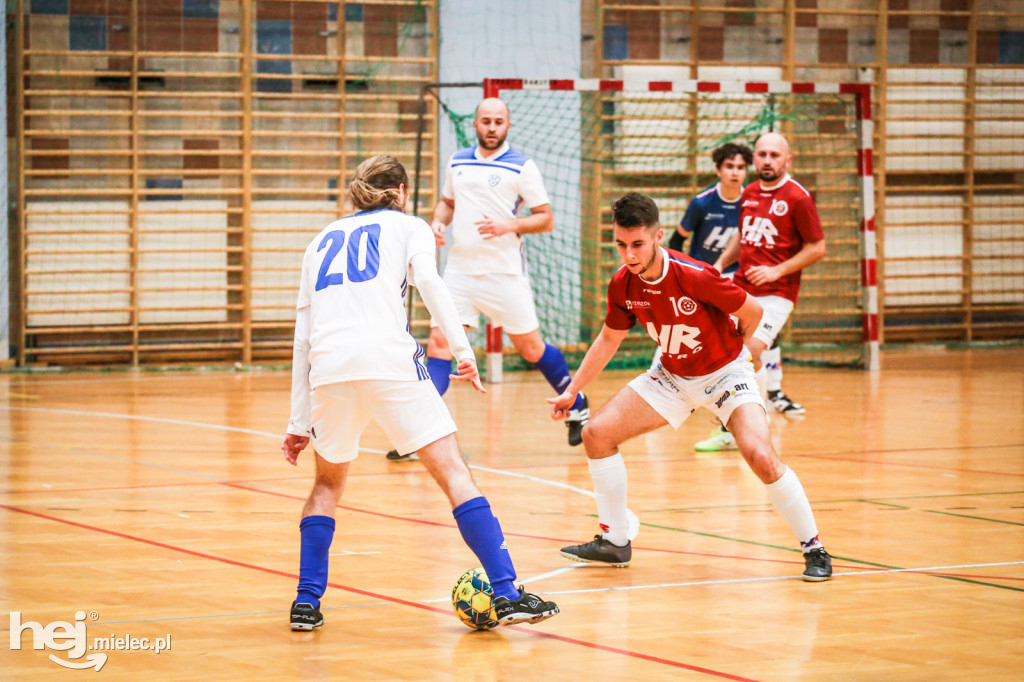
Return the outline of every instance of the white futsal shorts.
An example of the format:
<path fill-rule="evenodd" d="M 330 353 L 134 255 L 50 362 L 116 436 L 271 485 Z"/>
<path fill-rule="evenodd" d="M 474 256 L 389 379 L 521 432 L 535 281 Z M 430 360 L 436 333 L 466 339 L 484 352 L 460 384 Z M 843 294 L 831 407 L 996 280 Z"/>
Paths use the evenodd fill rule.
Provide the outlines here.
<path fill-rule="evenodd" d="M 526 275 L 502 274 L 470 275 L 446 272 L 443 279 L 450 291 L 462 325 L 472 328 L 478 327 L 480 314 L 487 316 L 494 325 L 502 327 L 506 333 L 516 335 L 529 333 L 539 329 L 539 325 L 529 279 Z M 432 318 L 430 326 L 438 326 Z"/>
<path fill-rule="evenodd" d="M 311 394 L 311 433 L 313 446 L 319 455 L 329 462 L 340 463 L 354 460 L 358 454 L 359 439 L 372 418 L 381 426 L 394 448 L 401 454 L 411 453 L 457 430 L 446 406 L 431 381 L 358 380 L 334 383 L 314 388 Z"/>
<path fill-rule="evenodd" d="M 711 374 L 692 378 L 684 378 L 669 372 L 658 360 L 652 368 L 632 380 L 628 385 L 675 429 L 679 428 L 688 417 L 699 407 L 704 407 L 714 413 L 723 424 L 727 424 L 732 412 L 739 406 L 746 403 L 755 403 L 765 408 L 754 372 L 749 351 L 745 347 L 738 357 Z"/>
<path fill-rule="evenodd" d="M 764 296 L 755 298 L 764 310 L 760 325 L 752 336 L 764 342 L 767 348 L 771 348 L 776 338 L 785 325 L 794 307 L 794 302 L 779 296 Z"/>

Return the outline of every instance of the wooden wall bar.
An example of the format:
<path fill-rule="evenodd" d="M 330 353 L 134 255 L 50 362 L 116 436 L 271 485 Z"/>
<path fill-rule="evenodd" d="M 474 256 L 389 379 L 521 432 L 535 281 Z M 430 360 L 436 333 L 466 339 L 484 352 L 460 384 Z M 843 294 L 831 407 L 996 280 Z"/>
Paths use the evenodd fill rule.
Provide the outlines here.
<path fill-rule="evenodd" d="M 360 2 L 232 0 L 174 3 L 121 0 L 87 3 L 19 0 L 13 15 L 10 115 L 17 151 L 12 157 L 12 185 L 17 209 L 11 266 L 12 332 L 19 364 L 137 363 L 217 361 L 260 362 L 288 358 L 299 258 L 308 239 L 328 221 L 344 213 L 344 181 L 359 160 L 376 153 L 394 153 L 411 168 L 415 157 L 419 88 L 437 79 L 438 3 L 415 0 Z M 864 81 L 874 84 L 876 209 L 883 339 L 892 342 L 1005 340 L 1024 336 L 1024 113 L 1024 7 L 1012 0 L 583 0 L 580 76 L 617 78 L 626 70 L 647 67 L 678 69 L 682 77 L 712 80 L 780 79 L 833 82 Z M 428 212 L 437 194 L 437 116 L 428 106 L 420 207 Z M 679 212 L 706 180 L 703 168 L 675 186 Z M 523 43 L 542 50 L 544 25 Z"/>
<path fill-rule="evenodd" d="M 870 81 L 874 87 L 876 202 L 884 341 L 998 340 L 1024 337 L 1024 233 L 1014 227 L 1024 220 L 1024 60 L 1024 6 L 1010 0 L 672 0 L 624 2 L 588 0 L 584 4 L 584 33 L 596 39 L 584 42 L 584 76 L 613 78 L 633 66 L 677 66 L 685 77 L 708 80 L 774 79 L 833 82 Z M 609 37 L 628 38 L 628 49 L 616 54 L 607 47 Z M 694 177 L 691 186 L 679 188 L 684 200 L 702 187 L 702 180 Z M 799 177 L 800 159 L 797 147 L 794 173 Z"/>
<path fill-rule="evenodd" d="M 245 363 L 289 357 L 299 265 L 306 243 L 328 222 L 344 214 L 345 179 L 363 158 L 392 152 L 412 168 L 416 148 L 417 98 L 421 85 L 436 80 L 436 6 L 430 2 L 361 2 L 222 0 L 218 3 L 160 3 L 137 0 L 111 0 L 102 4 L 20 2 L 17 13 L 15 74 L 19 208 L 15 265 L 18 361 L 22 364 L 122 363 L 227 360 Z M 436 118 L 427 116 L 423 191 L 434 196 Z"/>

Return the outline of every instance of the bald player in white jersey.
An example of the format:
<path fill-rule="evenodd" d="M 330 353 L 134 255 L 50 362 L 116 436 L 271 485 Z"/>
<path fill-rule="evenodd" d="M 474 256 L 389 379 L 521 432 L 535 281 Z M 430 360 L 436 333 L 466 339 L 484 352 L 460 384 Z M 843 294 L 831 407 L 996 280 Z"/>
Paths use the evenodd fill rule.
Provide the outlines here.
<path fill-rule="evenodd" d="M 521 356 L 538 368 L 558 395 L 572 379 L 562 351 L 542 339 L 526 265 L 522 235 L 547 232 L 554 228 L 554 217 L 537 163 L 511 148 L 506 140 L 511 125 L 508 107 L 498 98 L 486 98 L 478 105 L 473 123 L 479 144 L 457 151 L 448 162 L 441 198 L 434 210 L 431 226 L 439 246 L 444 244 L 448 227 L 453 241 L 443 277 L 453 296 L 461 322 L 467 328 L 477 328 L 482 313 L 496 325 L 502 327 Z M 429 338 L 427 367 L 440 394 L 447 390 L 452 355 L 441 329 L 433 325 Z M 582 442 L 581 430 L 590 415 L 586 397 L 580 393 L 566 420 L 569 444 L 575 446 Z M 530 208 L 530 216 L 520 216 L 523 206 Z"/>
<path fill-rule="evenodd" d="M 293 361 L 291 414 L 282 449 L 292 466 L 311 439 L 316 451 L 316 479 L 302 513 L 299 584 L 289 617 L 292 630 L 311 630 L 323 624 L 320 601 L 327 585 L 329 551 L 335 530 L 334 514 L 352 461 L 357 457 L 360 436 L 372 418 L 399 448 L 418 451 L 421 461 L 449 499 L 460 532 L 487 572 L 495 594 L 496 619 L 503 624 L 540 621 L 558 613 L 558 606 L 513 586 L 516 574 L 497 518 L 474 482 L 455 440 L 455 424 L 422 363 L 423 350 L 409 333 L 404 297 L 408 283 L 417 286 L 427 307 L 443 329 L 458 360 L 457 380 L 469 381 L 483 393 L 473 353 L 447 290 L 436 270 L 434 236 L 424 220 L 404 213 L 408 183 L 406 171 L 393 156 L 376 156 L 359 164 L 348 190 L 353 204 L 362 211 L 328 224 L 305 250 L 298 298 Z"/>

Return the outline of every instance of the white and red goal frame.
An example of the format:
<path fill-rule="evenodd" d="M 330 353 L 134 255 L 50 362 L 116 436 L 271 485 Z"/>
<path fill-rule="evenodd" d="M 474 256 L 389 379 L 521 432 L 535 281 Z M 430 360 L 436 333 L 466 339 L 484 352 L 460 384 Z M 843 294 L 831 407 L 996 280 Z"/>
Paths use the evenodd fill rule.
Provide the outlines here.
<path fill-rule="evenodd" d="M 764 81 L 759 82 L 680 80 L 547 79 L 489 78 L 483 81 L 484 97 L 499 97 L 503 90 L 568 91 L 612 91 L 762 94 L 846 94 L 854 96 L 859 142 L 857 153 L 857 172 L 860 179 L 862 213 L 860 217 L 862 312 L 865 358 L 864 367 L 869 370 L 879 370 L 879 329 L 877 279 L 877 253 L 874 212 L 873 149 L 873 123 L 871 109 L 871 86 L 867 83 L 835 83 Z M 502 329 L 488 325 L 486 334 L 487 376 L 490 382 L 501 382 Z"/>

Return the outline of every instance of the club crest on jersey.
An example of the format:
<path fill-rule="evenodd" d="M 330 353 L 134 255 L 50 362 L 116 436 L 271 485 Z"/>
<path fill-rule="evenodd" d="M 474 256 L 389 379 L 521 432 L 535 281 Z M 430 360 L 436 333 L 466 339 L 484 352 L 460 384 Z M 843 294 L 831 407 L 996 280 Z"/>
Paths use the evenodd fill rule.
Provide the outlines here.
<path fill-rule="evenodd" d="M 501 181 L 501 177 L 497 174 L 491 174 L 488 178 L 488 182 L 489 186 L 494 187 L 498 185 Z"/>
<path fill-rule="evenodd" d="M 772 215 L 783 216 L 788 212 L 788 205 L 786 201 L 780 199 L 778 200 L 773 199 L 773 201 L 769 211 Z"/>
<path fill-rule="evenodd" d="M 680 313 L 686 315 L 690 315 L 696 312 L 697 308 L 697 304 L 691 298 L 683 296 L 676 302 L 676 306 Z"/>

